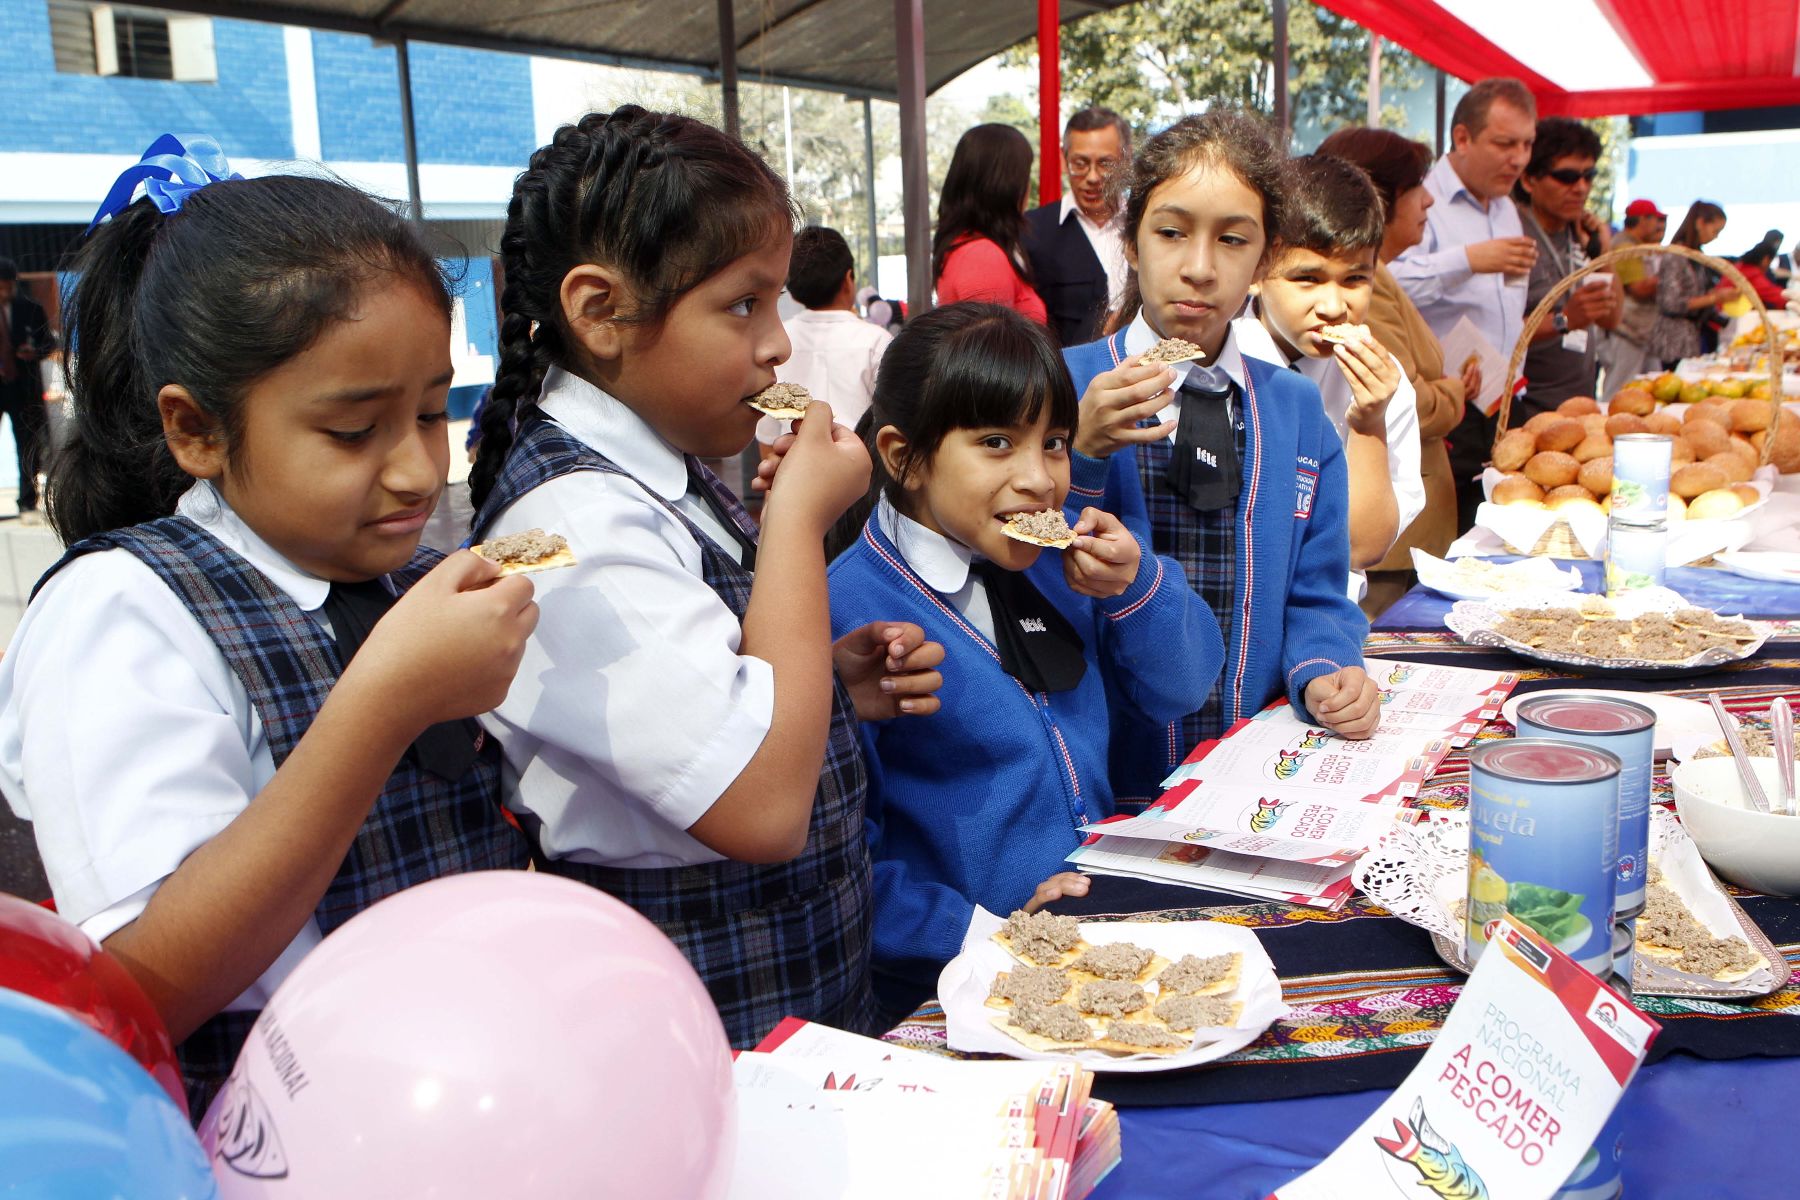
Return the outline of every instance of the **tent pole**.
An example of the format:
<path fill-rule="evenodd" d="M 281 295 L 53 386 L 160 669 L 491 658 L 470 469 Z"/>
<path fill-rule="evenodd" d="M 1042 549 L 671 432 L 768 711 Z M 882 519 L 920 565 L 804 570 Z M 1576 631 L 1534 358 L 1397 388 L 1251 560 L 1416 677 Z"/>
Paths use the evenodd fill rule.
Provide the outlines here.
<path fill-rule="evenodd" d="M 717 19 L 720 48 L 721 107 L 725 131 L 734 138 L 741 138 L 734 4 L 734 0 L 717 0 Z"/>
<path fill-rule="evenodd" d="M 1281 131 L 1284 146 L 1291 132 L 1288 80 L 1289 30 L 1287 0 L 1271 0 L 1274 33 L 1273 52 L 1274 95 L 1273 102 L 1275 122 Z"/>
<path fill-rule="evenodd" d="M 1367 93 L 1367 125 L 1372 128 L 1379 128 L 1381 124 L 1381 80 L 1382 38 L 1378 35 L 1370 33 L 1369 44 Z"/>
<path fill-rule="evenodd" d="M 868 284 L 878 288 L 878 267 L 880 252 L 877 206 L 875 194 L 876 176 L 872 108 L 872 100 L 866 96 L 862 98 L 865 158 L 864 184 L 868 226 L 869 255 L 865 264 L 864 277 Z"/>
<path fill-rule="evenodd" d="M 925 92 L 923 0 L 894 0 L 900 116 L 900 145 L 902 165 L 904 231 L 908 282 L 908 318 L 919 316 L 930 308 L 932 293 L 930 233 L 930 205 L 925 116 Z"/>
<path fill-rule="evenodd" d="M 1436 71 L 1435 88 L 1435 149 L 1437 156 L 1441 157 L 1446 150 L 1446 73 L 1439 67 Z"/>
<path fill-rule="evenodd" d="M 1037 29 L 1039 68 L 1040 182 L 1039 203 L 1046 205 L 1060 200 L 1062 192 L 1060 149 L 1060 40 L 1058 0 L 1037 0 Z"/>
<path fill-rule="evenodd" d="M 418 154 L 408 39 L 402 37 L 395 39 L 396 59 L 408 195 L 409 214 L 413 221 L 423 225 L 425 219 L 422 205 Z"/>

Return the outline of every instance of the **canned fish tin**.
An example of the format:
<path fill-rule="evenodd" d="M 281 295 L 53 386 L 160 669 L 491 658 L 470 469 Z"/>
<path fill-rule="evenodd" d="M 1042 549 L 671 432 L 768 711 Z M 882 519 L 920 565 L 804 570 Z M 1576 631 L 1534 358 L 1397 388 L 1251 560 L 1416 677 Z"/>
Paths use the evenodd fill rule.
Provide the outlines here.
<path fill-rule="evenodd" d="M 1632 525 L 1611 521 L 1609 527 L 1605 567 L 1606 595 L 1613 597 L 1637 589 L 1663 586 L 1665 579 L 1668 535 L 1666 525 Z"/>
<path fill-rule="evenodd" d="M 1487 944 L 1486 926 L 1503 912 L 1511 912 L 1588 970 L 1604 978 L 1611 968 L 1617 849 L 1619 759 L 1607 751 L 1577 742 L 1524 738 L 1485 743 L 1470 752 L 1471 815 L 1465 938 L 1471 961 L 1477 960 Z"/>
<path fill-rule="evenodd" d="M 1636 917 L 1616 918 L 1615 924 L 1613 950 L 1613 978 L 1608 981 L 1611 986 L 1628 998 L 1634 997 L 1633 975 L 1635 964 L 1635 933 Z"/>
<path fill-rule="evenodd" d="M 1613 521 L 1631 524 L 1657 524 L 1666 520 L 1671 476 L 1673 438 L 1668 434 L 1621 434 L 1613 439 L 1613 480 L 1610 499 L 1610 513 Z"/>
<path fill-rule="evenodd" d="M 1643 910 L 1647 883 L 1647 846 L 1656 718 L 1652 709 L 1629 700 L 1572 693 L 1532 695 L 1519 704 L 1515 725 L 1520 736 L 1583 743 L 1612 753 L 1620 762 L 1618 814 L 1618 870 L 1615 915 L 1630 916 Z"/>

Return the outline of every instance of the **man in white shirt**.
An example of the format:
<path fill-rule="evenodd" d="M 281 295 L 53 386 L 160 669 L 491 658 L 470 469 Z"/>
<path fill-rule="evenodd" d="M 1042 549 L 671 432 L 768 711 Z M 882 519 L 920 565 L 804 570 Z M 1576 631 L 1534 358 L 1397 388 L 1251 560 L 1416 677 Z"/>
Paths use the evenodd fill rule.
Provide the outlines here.
<path fill-rule="evenodd" d="M 836 230 L 814 226 L 802 230 L 794 237 L 786 291 L 803 309 L 782 322 L 793 349 L 788 360 L 776 368 L 777 381 L 802 385 L 816 398 L 829 404 L 836 422 L 853 429 L 871 403 L 878 365 L 892 337 L 887 330 L 861 319 L 855 307 L 854 259 L 844 238 Z M 764 458 L 788 423 L 767 416 L 758 422 L 756 436 Z"/>
<path fill-rule="evenodd" d="M 1033 273 L 1034 285 L 1047 306 L 1050 324 L 1065 347 L 1096 339 L 1105 315 L 1120 303 L 1127 273 L 1121 220 L 1125 197 L 1124 188 L 1116 186 L 1131 163 L 1131 129 L 1122 116 L 1108 109 L 1091 106 L 1074 114 L 1066 125 L 1062 148 L 1068 188 L 1061 200 L 1029 211 L 1024 248 Z"/>
<path fill-rule="evenodd" d="M 1455 106 L 1451 149 L 1434 167 L 1424 183 L 1435 201 L 1427 213 L 1427 228 L 1420 242 L 1391 262 L 1390 269 L 1440 340 L 1465 316 L 1502 355 L 1510 354 L 1522 330 L 1530 271 L 1537 258 L 1536 244 L 1524 231 L 1510 192 L 1529 162 L 1535 137 L 1537 105 L 1529 90 L 1517 79 L 1493 78 L 1480 81 Z M 1470 403 L 1461 422 L 1447 440 L 1458 489 L 1459 529 L 1469 527 L 1481 496 L 1477 477 L 1493 443 L 1494 422 Z"/>

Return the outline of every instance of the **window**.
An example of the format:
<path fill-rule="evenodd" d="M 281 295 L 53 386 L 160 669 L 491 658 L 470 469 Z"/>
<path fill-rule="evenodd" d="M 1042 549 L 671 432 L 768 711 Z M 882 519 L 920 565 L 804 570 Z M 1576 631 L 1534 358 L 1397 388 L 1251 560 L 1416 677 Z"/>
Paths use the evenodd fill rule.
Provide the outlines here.
<path fill-rule="evenodd" d="M 154 10 L 70 0 L 47 0 L 56 68 L 60 72 L 196 82 L 217 82 L 211 18 L 168 14 Z"/>

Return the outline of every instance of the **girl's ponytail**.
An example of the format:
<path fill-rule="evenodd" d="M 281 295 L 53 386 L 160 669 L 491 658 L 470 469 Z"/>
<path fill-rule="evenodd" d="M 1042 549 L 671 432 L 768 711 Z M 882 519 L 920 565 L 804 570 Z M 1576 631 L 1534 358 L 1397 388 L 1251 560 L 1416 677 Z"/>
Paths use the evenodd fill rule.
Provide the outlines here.
<path fill-rule="evenodd" d="M 67 545 L 100 531 L 128 526 L 169 514 L 191 480 L 181 471 L 167 448 L 156 403 L 141 401 L 156 392 L 145 379 L 135 343 L 137 292 L 152 246 L 164 223 L 164 215 L 147 199 L 133 203 L 92 234 L 71 265 L 78 278 L 63 314 L 63 343 L 72 358 L 73 424 L 64 445 L 50 457 L 46 509 L 51 527 Z"/>

